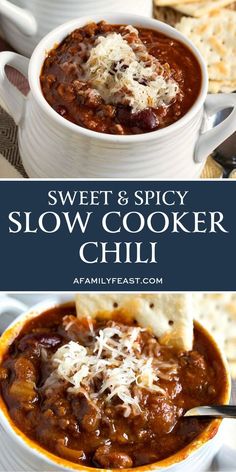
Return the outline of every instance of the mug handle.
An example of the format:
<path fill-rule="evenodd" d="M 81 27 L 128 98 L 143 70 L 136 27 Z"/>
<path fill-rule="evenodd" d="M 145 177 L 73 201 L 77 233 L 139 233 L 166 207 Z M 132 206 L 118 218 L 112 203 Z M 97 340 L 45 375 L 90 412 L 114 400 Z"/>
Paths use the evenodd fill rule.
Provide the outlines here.
<path fill-rule="evenodd" d="M 4 332 L 7 327 L 11 324 L 14 319 L 22 313 L 28 311 L 28 307 L 23 303 L 14 298 L 7 295 L 0 295 L 0 335 Z"/>
<path fill-rule="evenodd" d="M 20 72 L 27 77 L 28 73 L 29 59 L 16 53 L 8 51 L 0 52 L 0 103 L 5 110 L 9 113 L 14 120 L 17 125 L 19 124 L 24 114 L 26 98 L 9 80 L 6 74 L 5 68 L 7 64 L 8 65 L 16 69 Z"/>
<path fill-rule="evenodd" d="M 12 3 L 7 0 L 0 0 L 0 13 L 14 24 L 21 32 L 27 36 L 34 36 L 37 32 L 38 26 L 35 18 L 32 13 Z"/>
<path fill-rule="evenodd" d="M 222 93 L 218 94 L 214 94 L 208 95 L 205 102 L 205 106 L 206 120 L 211 116 L 217 113 L 218 111 L 229 108 L 232 108 L 231 114 L 220 123 L 213 128 L 207 131 L 202 133 L 199 138 L 195 148 L 194 159 L 196 163 L 201 163 L 207 156 L 236 131 L 236 94 L 232 93 L 227 94 Z"/>
<path fill-rule="evenodd" d="M 28 310 L 28 309 L 27 305 L 26 305 L 20 301 L 10 296 L 6 295 L 1 295 L 0 298 L 0 316 L 6 312 L 7 311 L 9 311 L 13 313 L 14 315 L 19 314 Z"/>

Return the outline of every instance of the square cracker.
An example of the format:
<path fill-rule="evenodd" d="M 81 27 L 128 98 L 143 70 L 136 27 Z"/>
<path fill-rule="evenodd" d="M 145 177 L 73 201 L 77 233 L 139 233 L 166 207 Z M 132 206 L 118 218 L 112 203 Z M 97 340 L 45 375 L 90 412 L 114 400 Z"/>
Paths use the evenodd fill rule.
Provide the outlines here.
<path fill-rule="evenodd" d="M 228 360 L 232 376 L 236 379 L 236 293 L 224 293 L 222 294 L 218 293 L 212 294 L 196 293 L 192 295 L 193 301 L 194 318 L 199 320 L 202 325 L 210 332 L 224 352 Z"/>
<path fill-rule="evenodd" d="M 188 351 L 192 349 L 193 339 L 193 323 L 192 298 L 190 294 L 119 294 L 115 293 L 103 294 L 94 294 L 76 294 L 76 302 L 77 316 L 96 317 L 100 314 L 109 315 L 111 312 L 120 311 L 130 318 L 136 320 L 141 327 L 150 328 L 158 338 L 161 344 L 172 346 L 180 350 Z"/>
<path fill-rule="evenodd" d="M 154 5 L 159 6 L 157 7 L 168 6 L 173 6 L 177 4 L 186 4 L 190 3 L 189 0 L 154 0 Z M 192 0 L 191 3 L 199 3 L 199 0 Z M 203 5 L 204 4 L 204 0 L 202 0 Z"/>
<path fill-rule="evenodd" d="M 216 81 L 210 80 L 209 83 L 208 89 L 210 93 L 217 93 L 221 92 L 226 93 L 230 93 L 236 91 L 236 79 L 234 80 L 228 80 Z"/>
<path fill-rule="evenodd" d="M 225 7 L 234 3 L 234 0 L 212 0 L 210 1 L 199 2 L 183 3 L 181 2 L 174 5 L 173 6 L 174 9 L 184 15 L 195 17 L 200 17 L 206 15 L 215 10 L 219 10 L 221 8 Z"/>
<path fill-rule="evenodd" d="M 216 81 L 223 81 L 227 79 L 231 81 L 236 79 L 236 12 L 224 9 L 223 9 L 218 12 L 209 16 L 210 17 L 196 18 L 182 17 L 181 21 L 176 25 L 176 29 L 186 35 L 196 46 L 200 51 L 207 62 L 208 68 L 209 79 Z"/>

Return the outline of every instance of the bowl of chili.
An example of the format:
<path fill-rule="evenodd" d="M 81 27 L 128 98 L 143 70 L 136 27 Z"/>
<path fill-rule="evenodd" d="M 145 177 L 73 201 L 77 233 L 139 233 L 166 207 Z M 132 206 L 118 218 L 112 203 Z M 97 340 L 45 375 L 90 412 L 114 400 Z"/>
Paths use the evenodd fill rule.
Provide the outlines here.
<path fill-rule="evenodd" d="M 42 466 L 48 464 L 64 469 L 92 472 L 102 470 L 168 471 L 208 470 L 213 457 L 220 445 L 219 431 L 221 420 L 207 421 L 183 418 L 183 411 L 198 404 L 228 404 L 230 396 L 230 378 L 225 357 L 210 334 L 198 323 L 194 322 L 194 337 L 193 350 L 186 352 L 177 352 L 171 348 L 162 346 L 149 330 L 142 329 L 122 314 L 101 317 L 92 321 L 77 318 L 74 302 L 50 306 L 40 305 L 19 316 L 0 338 L 0 423 L 12 439 L 32 456 L 42 459 Z M 131 364 L 136 376 L 136 384 L 125 382 L 126 390 L 119 389 L 115 379 L 116 370 L 123 367 L 123 372 L 119 371 L 119 379 L 127 373 Z M 83 355 L 87 368 L 84 376 L 85 382 L 91 373 L 89 388 L 81 384 L 81 366 L 77 369 L 75 382 L 75 371 L 70 371 L 72 362 L 76 365 L 76 355 Z M 150 368 L 150 358 L 158 371 L 158 381 L 143 383 L 147 377 L 147 364 Z M 142 356 L 133 357 L 132 347 L 126 349 L 132 345 Z M 110 379 L 104 372 L 103 361 L 107 362 L 105 370 L 111 374 Z M 110 347 L 113 353 L 111 358 L 106 354 Z M 116 385 L 115 395 L 112 388 Z M 108 363 L 115 362 L 113 367 Z"/>
<path fill-rule="evenodd" d="M 10 113 L 19 127 L 19 149 L 26 171 L 30 177 L 45 178 L 183 178 L 190 179 L 199 177 L 207 155 L 236 129 L 235 113 L 236 97 L 232 94 L 207 95 L 207 67 L 200 53 L 186 37 L 168 25 L 153 19 L 133 15 L 115 14 L 77 19 L 60 26 L 45 37 L 36 48 L 30 61 L 12 52 L 0 53 L 0 97 L 3 105 Z M 5 73 L 7 63 L 29 77 L 30 92 L 27 99 L 10 84 Z M 218 110 L 229 107 L 234 109 L 229 116 L 212 130 L 206 131 L 208 124 L 207 117 Z M 99 56 L 103 62 L 99 64 Z"/>

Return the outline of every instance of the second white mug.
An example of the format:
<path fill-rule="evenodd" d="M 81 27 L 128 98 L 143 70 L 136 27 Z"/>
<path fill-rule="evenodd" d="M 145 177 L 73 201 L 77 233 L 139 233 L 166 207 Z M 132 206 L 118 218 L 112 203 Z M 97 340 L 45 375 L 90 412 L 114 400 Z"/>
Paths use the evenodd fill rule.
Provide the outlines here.
<path fill-rule="evenodd" d="M 1 26 L 5 37 L 14 49 L 24 55 L 29 57 L 40 40 L 49 32 L 64 22 L 87 15 L 94 15 L 96 12 L 102 15 L 106 14 L 108 11 L 112 13 L 119 11 L 126 13 L 137 13 L 141 15 L 148 16 L 152 16 L 152 0 L 108 0 L 77 0 L 15 0 L 11 1 L 7 0 L 0 0 L 0 4 Z"/>

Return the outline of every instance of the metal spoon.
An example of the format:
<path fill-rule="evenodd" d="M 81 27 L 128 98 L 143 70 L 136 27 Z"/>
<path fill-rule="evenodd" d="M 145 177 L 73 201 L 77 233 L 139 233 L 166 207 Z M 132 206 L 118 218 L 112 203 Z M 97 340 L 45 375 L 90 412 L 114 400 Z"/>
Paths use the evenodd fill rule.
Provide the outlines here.
<path fill-rule="evenodd" d="M 224 405 L 222 406 L 200 406 L 189 410 L 185 413 L 184 417 L 202 417 L 223 418 L 236 418 L 236 405 Z"/>

